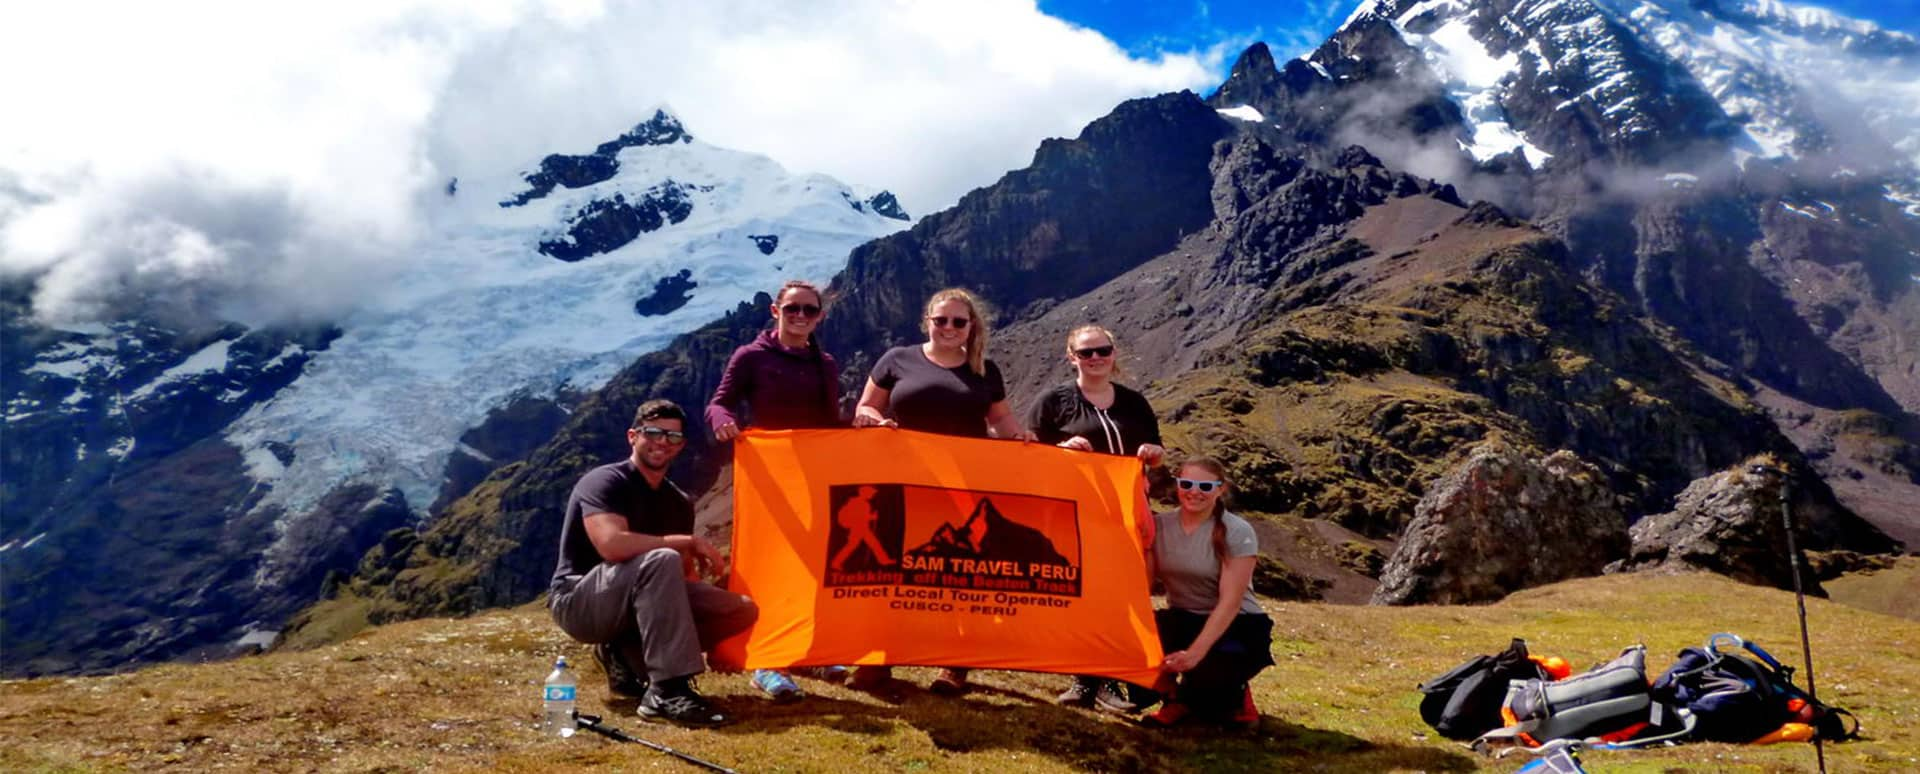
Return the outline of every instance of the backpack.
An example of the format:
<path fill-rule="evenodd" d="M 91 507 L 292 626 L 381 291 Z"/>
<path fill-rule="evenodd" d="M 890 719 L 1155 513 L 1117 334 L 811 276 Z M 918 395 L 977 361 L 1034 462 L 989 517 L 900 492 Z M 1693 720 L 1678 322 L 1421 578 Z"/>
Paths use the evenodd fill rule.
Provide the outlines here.
<path fill-rule="evenodd" d="M 1505 651 L 1493 656 L 1477 656 L 1447 672 L 1422 684 L 1418 688 L 1424 695 L 1420 704 L 1421 718 L 1444 737 L 1457 740 L 1469 740 L 1502 725 L 1501 706 L 1511 681 L 1549 677 L 1546 671 L 1529 657 L 1525 640 L 1515 637 Z"/>
<path fill-rule="evenodd" d="M 1734 635 L 1722 633 L 1711 636 L 1704 648 L 1684 648 L 1675 662 L 1651 687 L 1658 700 L 1689 709 L 1698 719 L 1694 736 L 1703 740 L 1749 744 L 1772 736 L 1790 723 L 1804 723 L 1821 739 L 1840 741 L 1858 737 L 1859 723 L 1848 711 L 1819 703 L 1792 683 L 1793 668 L 1782 665 L 1764 650 Z M 1723 651 L 1722 644 L 1735 646 Z"/>
<path fill-rule="evenodd" d="M 1507 689 L 1507 700 L 1501 711 L 1516 736 L 1533 745 L 1554 739 L 1601 739 L 1614 742 L 1635 738 L 1650 728 L 1671 724 L 1647 688 L 1647 650 L 1643 644 L 1621 650 L 1618 658 L 1564 680 L 1526 680 Z"/>

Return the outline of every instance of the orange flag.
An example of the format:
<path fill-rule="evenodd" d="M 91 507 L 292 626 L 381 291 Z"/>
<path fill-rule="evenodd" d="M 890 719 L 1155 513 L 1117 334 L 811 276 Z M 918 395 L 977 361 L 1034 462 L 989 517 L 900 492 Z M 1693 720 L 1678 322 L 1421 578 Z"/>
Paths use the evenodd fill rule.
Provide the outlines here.
<path fill-rule="evenodd" d="M 1108 676 L 1151 686 L 1163 658 L 1152 613 L 1144 555 L 1151 527 L 1140 463 L 1135 459 L 1009 441 L 970 439 L 893 429 L 749 431 L 735 442 L 731 590 L 753 597 L 761 611 L 752 629 L 719 645 L 715 660 L 752 668 L 845 664 L 958 666 Z"/>

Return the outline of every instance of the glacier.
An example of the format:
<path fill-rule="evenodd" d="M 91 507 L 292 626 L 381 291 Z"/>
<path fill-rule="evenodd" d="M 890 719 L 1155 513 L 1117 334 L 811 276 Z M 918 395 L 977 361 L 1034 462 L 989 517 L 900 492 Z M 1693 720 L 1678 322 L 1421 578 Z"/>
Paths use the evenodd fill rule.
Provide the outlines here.
<path fill-rule="evenodd" d="M 632 361 L 793 277 L 824 284 L 857 245 L 911 225 L 862 205 L 865 192 L 821 174 L 794 175 L 766 156 L 715 147 L 689 137 L 682 141 L 620 148 L 618 174 L 580 188 L 560 188 L 515 207 L 500 204 L 529 186 L 520 172 L 461 179 L 430 207 L 431 232 L 410 268 L 384 287 L 368 288 L 367 304 L 338 323 L 342 333 L 293 384 L 232 422 L 224 434 L 244 455 L 249 475 L 271 489 L 256 508 L 278 508 L 283 513 L 256 582 L 272 583 L 276 556 L 297 549 L 284 539 L 290 524 L 337 487 L 358 483 L 399 489 L 417 516 L 436 498 L 447 461 L 463 433 L 510 399 L 595 390 Z M 540 242 L 563 237 L 566 221 L 593 202 L 637 195 L 671 182 L 691 196 L 691 214 L 609 251 L 568 263 L 537 252 Z M 685 270 L 695 286 L 687 303 L 661 316 L 641 317 L 634 302 L 653 292 L 657 281 Z M 751 236 L 778 235 L 778 249 L 765 255 Z"/>

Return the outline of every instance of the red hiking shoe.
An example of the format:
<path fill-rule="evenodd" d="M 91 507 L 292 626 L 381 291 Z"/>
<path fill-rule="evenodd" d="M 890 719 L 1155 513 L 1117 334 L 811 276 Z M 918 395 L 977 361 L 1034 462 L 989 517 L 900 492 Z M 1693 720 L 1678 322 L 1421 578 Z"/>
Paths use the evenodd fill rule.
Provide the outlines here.
<path fill-rule="evenodd" d="M 1191 709 L 1185 704 L 1169 701 L 1161 706 L 1158 710 L 1142 717 L 1141 722 L 1146 725 L 1160 727 L 1170 727 L 1178 725 L 1185 721 L 1192 713 Z"/>
<path fill-rule="evenodd" d="M 1249 685 L 1244 689 L 1241 707 L 1231 716 L 1231 723 L 1248 728 L 1258 727 L 1260 716 Z"/>

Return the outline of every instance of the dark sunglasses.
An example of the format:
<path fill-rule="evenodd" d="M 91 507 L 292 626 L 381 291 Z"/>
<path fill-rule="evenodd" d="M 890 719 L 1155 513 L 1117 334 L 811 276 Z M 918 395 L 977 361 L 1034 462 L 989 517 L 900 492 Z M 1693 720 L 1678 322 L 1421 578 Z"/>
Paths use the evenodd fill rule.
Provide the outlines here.
<path fill-rule="evenodd" d="M 791 315 L 796 315 L 809 318 L 818 317 L 823 310 L 819 305 L 808 304 L 788 303 L 779 308 L 784 314 Z"/>
<path fill-rule="evenodd" d="M 1094 357 L 1111 357 L 1115 350 L 1113 345 L 1102 346 L 1077 349 L 1073 351 L 1077 358 L 1082 359 L 1086 359 Z"/>
<path fill-rule="evenodd" d="M 676 431 L 650 426 L 639 428 L 640 434 L 651 441 L 664 441 L 670 444 L 677 444 L 684 443 L 687 438 L 687 433 L 680 431 Z"/>
<path fill-rule="evenodd" d="M 948 327 L 950 326 L 956 330 L 963 330 L 967 328 L 970 323 L 970 318 L 960 317 L 932 316 L 927 319 L 936 327 Z"/>
<path fill-rule="evenodd" d="M 1180 490 L 1196 490 L 1202 494 L 1211 493 L 1217 488 L 1223 488 L 1225 484 L 1221 481 L 1200 481 L 1182 478 L 1175 478 Z"/>

